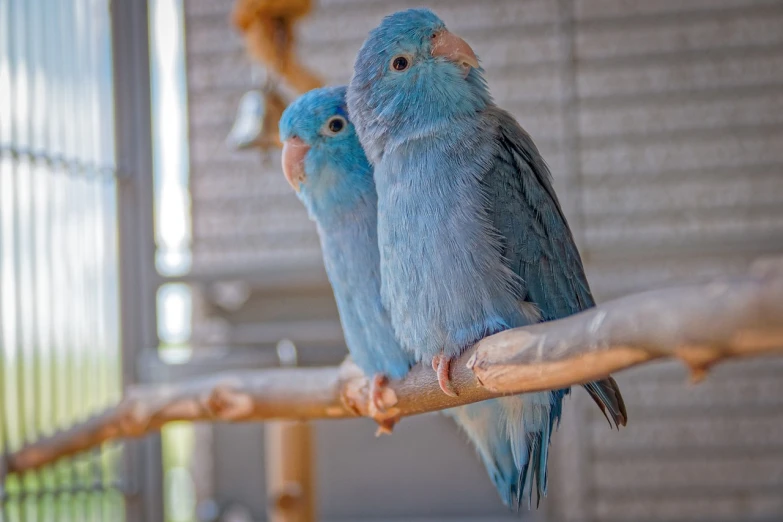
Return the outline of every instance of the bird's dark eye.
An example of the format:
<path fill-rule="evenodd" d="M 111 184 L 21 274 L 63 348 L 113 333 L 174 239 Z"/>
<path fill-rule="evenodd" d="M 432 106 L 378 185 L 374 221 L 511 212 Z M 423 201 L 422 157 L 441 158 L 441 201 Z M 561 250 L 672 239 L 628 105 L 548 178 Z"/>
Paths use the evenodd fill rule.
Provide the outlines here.
<path fill-rule="evenodd" d="M 347 123 L 343 117 L 339 116 L 332 116 L 327 122 L 324 128 L 324 132 L 329 135 L 335 135 L 341 132 L 346 127 Z"/>
<path fill-rule="evenodd" d="M 392 59 L 392 68 L 396 71 L 400 72 L 406 70 L 409 66 L 409 59 L 404 56 L 398 56 Z"/>

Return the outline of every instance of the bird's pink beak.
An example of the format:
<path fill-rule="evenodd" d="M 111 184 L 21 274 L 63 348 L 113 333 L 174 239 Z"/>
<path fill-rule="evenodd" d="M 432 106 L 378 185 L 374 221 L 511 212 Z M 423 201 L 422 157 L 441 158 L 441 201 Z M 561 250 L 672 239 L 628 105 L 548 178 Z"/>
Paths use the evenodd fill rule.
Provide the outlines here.
<path fill-rule="evenodd" d="M 479 64 L 478 59 L 473 50 L 463 39 L 444 29 L 433 36 L 431 43 L 431 55 L 434 57 L 441 57 L 453 62 L 459 66 L 465 69 L 466 73 L 472 68 L 478 68 Z"/>
<path fill-rule="evenodd" d="M 304 169 L 304 160 L 305 156 L 310 149 L 299 137 L 292 137 L 284 142 L 282 156 L 282 165 L 284 174 L 287 180 L 294 190 L 298 192 L 301 186 L 306 180 L 306 175 Z"/>

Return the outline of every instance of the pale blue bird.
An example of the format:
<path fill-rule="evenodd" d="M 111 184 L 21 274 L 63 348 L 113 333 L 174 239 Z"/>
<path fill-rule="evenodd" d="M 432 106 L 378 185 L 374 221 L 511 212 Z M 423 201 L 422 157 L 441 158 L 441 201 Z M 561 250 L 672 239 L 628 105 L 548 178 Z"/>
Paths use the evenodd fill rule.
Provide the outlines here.
<path fill-rule="evenodd" d="M 420 360 L 431 361 L 444 393 L 455 394 L 448 375 L 450 361 L 483 337 L 502 330 L 567 316 L 594 305 L 578 251 L 552 186 L 550 171 L 533 142 L 511 115 L 494 105 L 476 55 L 466 42 L 448 31 L 442 21 L 428 9 L 413 9 L 389 15 L 369 35 L 358 54 L 347 95 L 349 111 L 362 144 L 373 166 L 378 198 L 378 237 L 381 255 L 382 299 L 400 343 Z M 461 408 L 454 414 L 476 446 L 493 481 L 506 505 L 519 504 L 523 498 L 531 502 L 535 486 L 538 500 L 546 494 L 548 449 L 553 428 L 559 423 L 563 398 L 570 389 L 504 398 Z M 584 386 L 615 426 L 625 425 L 627 417 L 620 390 L 612 378 Z"/>
<path fill-rule="evenodd" d="M 414 355 L 403 350 L 396 341 L 388 315 L 382 306 L 380 296 L 379 254 L 376 231 L 377 200 L 371 168 L 360 145 L 353 126 L 348 119 L 344 86 L 315 89 L 297 99 L 283 113 L 279 126 L 281 140 L 285 143 L 282 158 L 284 174 L 317 225 L 326 271 L 332 286 L 347 346 L 352 358 L 365 374 L 372 377 L 372 396 L 383 431 L 389 431 L 396 420 L 384 417 L 383 389 L 388 379 L 399 379 L 406 375 L 414 361 Z"/>

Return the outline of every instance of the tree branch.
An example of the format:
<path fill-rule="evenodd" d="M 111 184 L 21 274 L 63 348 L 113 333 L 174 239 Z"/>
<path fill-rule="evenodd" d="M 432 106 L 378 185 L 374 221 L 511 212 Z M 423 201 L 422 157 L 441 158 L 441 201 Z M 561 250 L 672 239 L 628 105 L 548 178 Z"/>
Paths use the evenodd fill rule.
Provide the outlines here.
<path fill-rule="evenodd" d="M 495 392 L 514 393 L 538 391 L 585 383 L 605 377 L 617 371 L 660 358 L 676 357 L 683 360 L 689 368 L 694 381 L 702 380 L 711 366 L 723 359 L 783 352 L 783 274 L 759 276 L 645 292 L 624 297 L 562 320 L 499 333 L 478 343 L 474 354 L 468 362 L 480 384 Z"/>
<path fill-rule="evenodd" d="M 710 366 L 723 359 L 783 353 L 783 272 L 771 273 L 642 293 L 618 299 L 565 319 L 504 332 L 485 338 L 463 354 L 452 367 L 452 379 L 459 396 L 455 398 L 442 394 L 430 366 L 417 365 L 404 380 L 392 382 L 384 394 L 385 414 L 406 416 L 471 403 L 507 394 L 555 389 L 603 378 L 611 373 L 659 358 L 676 357 L 685 361 L 696 380 L 703 377 Z M 36 468 L 117 438 L 142 436 L 174 420 L 199 421 L 256 421 L 272 419 L 316 419 L 380 415 L 368 401 L 369 381 L 352 363 L 348 362 L 339 367 L 255 370 L 205 377 L 178 383 L 131 388 L 118 405 L 85 422 L 29 445 L 8 456 L 8 470 L 19 471 Z"/>

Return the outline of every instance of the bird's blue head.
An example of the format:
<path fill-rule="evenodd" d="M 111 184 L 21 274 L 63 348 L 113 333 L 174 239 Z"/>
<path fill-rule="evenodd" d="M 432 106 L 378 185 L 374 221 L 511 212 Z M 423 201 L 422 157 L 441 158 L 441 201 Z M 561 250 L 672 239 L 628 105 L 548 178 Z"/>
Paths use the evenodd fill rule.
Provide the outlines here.
<path fill-rule="evenodd" d="M 301 96 L 285 109 L 279 124 L 280 138 L 284 143 L 282 161 L 285 176 L 308 210 L 312 218 L 323 224 L 327 220 L 338 218 L 342 215 L 351 211 L 357 203 L 375 197 L 371 167 L 358 140 L 354 127 L 349 119 L 345 101 L 346 86 L 315 89 Z"/>
<path fill-rule="evenodd" d="M 357 55 L 347 97 L 348 107 L 368 155 L 373 162 L 378 161 L 388 141 L 405 137 L 428 134 L 444 128 L 455 118 L 470 116 L 483 109 L 492 102 L 478 59 L 469 45 L 462 39 L 448 31 L 443 21 L 429 9 L 411 9 L 389 15 L 371 32 Z"/>

